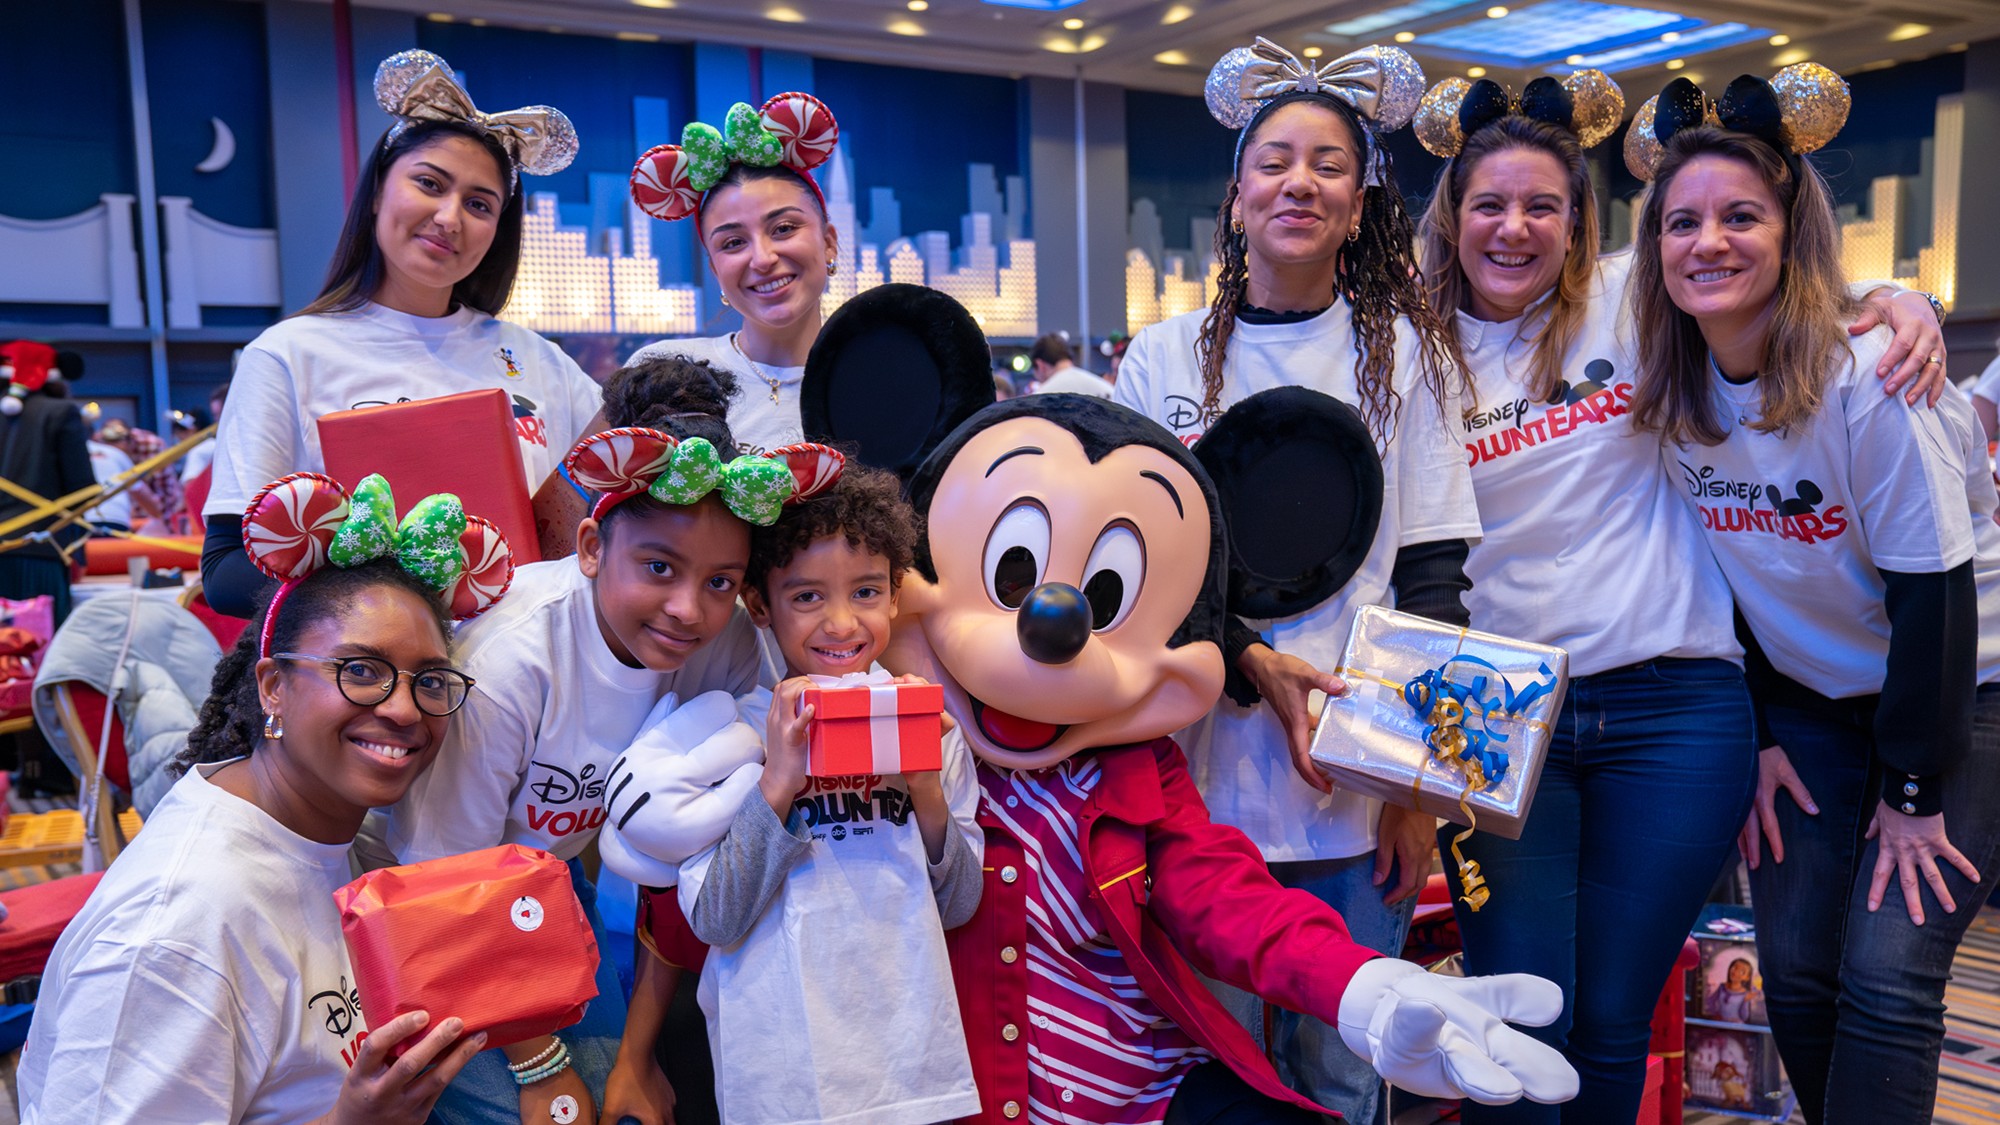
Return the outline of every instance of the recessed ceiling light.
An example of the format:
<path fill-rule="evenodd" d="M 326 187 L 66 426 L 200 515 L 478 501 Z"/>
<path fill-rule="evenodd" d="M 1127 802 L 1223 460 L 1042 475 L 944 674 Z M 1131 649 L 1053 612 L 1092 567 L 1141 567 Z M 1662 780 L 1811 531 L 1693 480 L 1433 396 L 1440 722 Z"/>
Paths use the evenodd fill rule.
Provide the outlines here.
<path fill-rule="evenodd" d="M 1188 65 L 1190 61 L 1189 57 L 1182 51 L 1175 49 L 1161 52 L 1153 56 L 1154 61 L 1167 65 L 1183 66 Z"/>
<path fill-rule="evenodd" d="M 1079 46 L 1079 51 L 1085 53 L 1094 51 L 1104 46 L 1107 41 L 1102 35 L 1093 35 L 1084 39 Z"/>
<path fill-rule="evenodd" d="M 1781 52 L 1773 61 L 1780 66 L 1787 66 L 1806 61 L 1809 57 L 1809 53 L 1805 50 L 1798 48 L 1794 48 Z"/>
<path fill-rule="evenodd" d="M 909 0 L 907 6 L 909 10 L 920 12 L 927 10 L 929 6 L 928 0 Z"/>
<path fill-rule="evenodd" d="M 1786 34 L 1777 34 L 1770 37 L 1768 41 L 1772 46 L 1784 46 L 1790 43 L 1791 37 Z"/>
<path fill-rule="evenodd" d="M 633 3 L 639 6 L 662 9 L 674 7 L 674 0 L 632 0 Z"/>
<path fill-rule="evenodd" d="M 1080 18 L 1073 17 L 1064 20 L 1062 25 L 1065 29 L 1074 31 L 1082 29 L 1085 25 L 1085 21 Z"/>
<path fill-rule="evenodd" d="M 1194 13 L 1192 8 L 1184 4 L 1176 4 L 1168 9 L 1160 21 L 1164 25 L 1171 25 L 1185 20 L 1191 17 Z"/>
<path fill-rule="evenodd" d="M 1396 33 L 1394 37 L 1395 41 L 1399 43 L 1405 43 L 1412 42 L 1416 38 L 1415 33 L 1406 31 Z"/>
<path fill-rule="evenodd" d="M 1316 46 L 1304 48 L 1303 55 L 1308 58 L 1319 58 L 1324 54 L 1323 49 Z"/>
<path fill-rule="evenodd" d="M 1565 60 L 1565 64 L 1573 66 L 1581 66 L 1585 60 L 1585 56 L 1578 54 L 1569 56 Z"/>
<path fill-rule="evenodd" d="M 1486 68 L 1477 66 L 1468 68 L 1466 74 L 1472 78 L 1483 78 L 1487 73 Z"/>
<path fill-rule="evenodd" d="M 427 19 L 432 22 L 445 23 L 449 23 L 453 22 L 453 18 L 451 14 L 434 12 L 428 14 Z"/>
<path fill-rule="evenodd" d="M 1670 70 L 1681 70 L 1685 65 L 1685 61 L 1681 59 L 1670 59 L 1665 64 L 1666 68 Z"/>
<path fill-rule="evenodd" d="M 918 24 L 913 21 L 905 19 L 899 19 L 889 24 L 887 29 L 893 33 L 906 36 L 920 36 L 924 34 L 924 29 Z"/>
<path fill-rule="evenodd" d="M 1679 32 L 1675 31 L 1671 31 L 1665 33 L 1660 36 L 1660 41 L 1670 43 L 1678 41 L 1681 37 Z"/>
<path fill-rule="evenodd" d="M 1891 31 L 1887 37 L 1888 41 L 1897 42 L 1916 38 L 1929 34 L 1932 30 L 1931 26 L 1918 23 L 1904 23 Z"/>
<path fill-rule="evenodd" d="M 805 17 L 793 9 L 781 7 L 768 9 L 765 13 L 767 18 L 778 22 L 799 23 L 805 21 Z"/>
<path fill-rule="evenodd" d="M 621 31 L 616 34 L 616 38 L 621 41 L 644 42 L 659 42 L 661 38 L 659 34 L 641 32 Z"/>
<path fill-rule="evenodd" d="M 1486 13 L 1489 18 L 1496 19 L 1503 18 L 1509 13 L 1509 9 L 1504 6 L 1495 6 L 1488 8 Z"/>
<path fill-rule="evenodd" d="M 488 21 L 482 18 L 473 18 L 469 21 L 472 26 L 479 27 L 483 27 L 488 26 Z"/>

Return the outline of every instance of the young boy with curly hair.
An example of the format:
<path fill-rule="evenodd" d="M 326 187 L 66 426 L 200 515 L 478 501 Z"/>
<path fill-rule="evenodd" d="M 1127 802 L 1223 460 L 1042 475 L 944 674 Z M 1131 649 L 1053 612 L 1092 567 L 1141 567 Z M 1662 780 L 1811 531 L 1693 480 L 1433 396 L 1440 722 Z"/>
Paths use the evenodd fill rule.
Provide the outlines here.
<path fill-rule="evenodd" d="M 808 1121 L 924 1125 L 974 1114 L 979 1108 L 942 935 L 973 915 L 980 895 L 982 838 L 972 758 L 962 736 L 946 735 L 941 772 L 807 778 L 805 678 L 868 672 L 889 640 L 900 578 L 912 563 L 916 525 L 893 474 L 850 464 L 839 484 L 823 496 L 788 506 L 776 525 L 754 530 L 743 598 L 753 620 L 774 632 L 788 678 L 739 701 L 745 720 L 766 730 L 766 763 L 758 794 L 747 799 L 723 841 L 680 867 L 679 899 L 696 935 L 711 946 L 697 994 L 707 1017 L 721 1118 L 732 1125 L 770 1125 Z"/>

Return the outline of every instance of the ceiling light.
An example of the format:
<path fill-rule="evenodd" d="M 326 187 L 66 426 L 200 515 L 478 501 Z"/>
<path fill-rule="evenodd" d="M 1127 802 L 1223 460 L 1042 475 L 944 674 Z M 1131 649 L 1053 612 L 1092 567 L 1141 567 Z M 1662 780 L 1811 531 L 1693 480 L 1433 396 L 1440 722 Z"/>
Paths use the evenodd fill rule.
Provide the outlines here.
<path fill-rule="evenodd" d="M 765 12 L 766 18 L 779 22 L 800 23 L 805 21 L 805 17 L 796 11 L 789 8 L 779 7 L 770 9 Z"/>
<path fill-rule="evenodd" d="M 1676 31 L 1672 31 L 1664 33 L 1660 37 L 1660 41 L 1668 43 L 1677 42 L 1680 38 L 1680 33 Z"/>
<path fill-rule="evenodd" d="M 1887 37 L 1888 41 L 1897 42 L 1917 38 L 1928 34 L 1933 30 L 1930 26 L 1917 23 L 1904 23 L 1891 31 Z"/>
<path fill-rule="evenodd" d="M 1777 34 L 1770 37 L 1768 41 L 1771 46 L 1784 46 L 1790 43 L 1791 39 L 1789 35 L 1783 34 Z"/>
<path fill-rule="evenodd" d="M 1680 41 L 1670 44 L 1658 42 L 1657 34 L 1638 42 L 1607 50 L 1583 50 L 1583 63 L 1567 65 L 1599 69 L 1613 75 L 1660 65 L 1673 58 L 1688 60 L 1701 53 L 1769 39 L 1771 32 L 1769 28 L 1753 28 L 1737 22 L 1682 28 Z M 1508 27 L 1534 20 L 1542 9 L 1555 6 L 1564 0 L 1545 0 L 1507 22 Z M 1444 32 L 1424 36 L 1419 41 L 1427 45 L 1452 33 Z M 1488 45 L 1488 56 L 1500 53 L 1496 45 Z M 1539 60 L 1528 60 L 1525 65 L 1540 66 Z M 1563 47 L 1563 58 L 1576 47 Z"/>
<path fill-rule="evenodd" d="M 1308 58 L 1319 58 L 1324 54 L 1323 49 L 1316 46 L 1304 48 L 1303 55 Z"/>
<path fill-rule="evenodd" d="M 1681 70 L 1685 65 L 1685 61 L 1677 58 L 1668 60 L 1665 64 L 1666 68 L 1670 70 Z"/>
<path fill-rule="evenodd" d="M 1488 8 L 1486 14 L 1490 19 L 1499 19 L 1504 17 L 1509 14 L 1509 9 L 1504 6 L 1496 6 Z"/>
<path fill-rule="evenodd" d="M 1042 44 L 1045 49 L 1059 53 L 1077 53 L 1078 49 L 1077 44 L 1066 38 L 1060 36 L 1050 35 Z"/>
<path fill-rule="evenodd" d="M 633 3 L 639 6 L 662 9 L 666 8 L 670 8 L 674 6 L 674 0 L 632 0 Z"/>
<path fill-rule="evenodd" d="M 451 23 L 453 19 L 452 15 L 445 13 L 435 13 L 428 13 L 427 19 L 432 22 L 445 23 Z"/>
<path fill-rule="evenodd" d="M 913 21 L 905 19 L 899 19 L 889 24 L 887 30 L 895 34 L 907 36 L 920 36 L 924 34 L 924 29 L 918 24 Z"/>
<path fill-rule="evenodd" d="M 1470 77 L 1475 79 L 1484 77 L 1487 73 L 1486 68 L 1477 66 L 1468 68 L 1466 73 Z"/>
<path fill-rule="evenodd" d="M 483 27 L 488 26 L 488 20 L 474 17 L 469 21 L 472 26 L 479 27 Z"/>
<path fill-rule="evenodd" d="M 1794 48 L 1781 52 L 1774 60 L 1775 64 L 1781 67 L 1791 65 L 1805 61 L 1809 58 L 1809 52 L 1799 48 Z"/>
<path fill-rule="evenodd" d="M 1176 49 L 1161 52 L 1154 55 L 1153 60 L 1161 64 L 1179 66 L 1189 65 L 1191 59 L 1182 51 Z"/>
<path fill-rule="evenodd" d="M 1164 25 L 1171 25 L 1186 20 L 1194 14 L 1193 9 L 1185 4 L 1176 4 L 1167 10 L 1160 21 Z"/>
<path fill-rule="evenodd" d="M 661 38 L 659 34 L 642 32 L 624 31 L 616 32 L 616 38 L 621 41 L 644 42 L 659 42 Z"/>
<path fill-rule="evenodd" d="M 1079 46 L 1079 51 L 1087 53 L 1101 48 L 1108 41 L 1101 35 L 1093 35 L 1084 39 Z"/>
<path fill-rule="evenodd" d="M 1416 38 L 1415 33 L 1406 31 L 1396 33 L 1394 37 L 1395 41 L 1399 43 L 1405 43 L 1412 42 Z"/>
<path fill-rule="evenodd" d="M 907 6 L 909 10 L 919 12 L 927 10 L 929 6 L 928 0 L 909 0 Z"/>
<path fill-rule="evenodd" d="M 1064 20 L 1062 24 L 1065 29 L 1074 31 L 1082 29 L 1085 25 L 1085 21 L 1080 18 L 1073 17 Z"/>
<path fill-rule="evenodd" d="M 1581 66 L 1585 60 L 1585 56 L 1578 54 L 1569 56 L 1565 60 L 1565 64 L 1573 66 Z"/>

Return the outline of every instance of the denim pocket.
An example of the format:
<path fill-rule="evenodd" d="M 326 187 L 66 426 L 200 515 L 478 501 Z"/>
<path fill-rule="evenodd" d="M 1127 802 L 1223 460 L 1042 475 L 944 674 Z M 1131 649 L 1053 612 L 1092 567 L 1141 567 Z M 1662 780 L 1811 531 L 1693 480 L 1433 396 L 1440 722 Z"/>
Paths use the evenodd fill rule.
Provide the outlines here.
<path fill-rule="evenodd" d="M 1735 663 L 1721 659 L 1685 659 L 1659 658 L 1646 667 L 1652 679 L 1664 683 L 1684 685 L 1718 685 L 1744 682 L 1744 673 Z"/>

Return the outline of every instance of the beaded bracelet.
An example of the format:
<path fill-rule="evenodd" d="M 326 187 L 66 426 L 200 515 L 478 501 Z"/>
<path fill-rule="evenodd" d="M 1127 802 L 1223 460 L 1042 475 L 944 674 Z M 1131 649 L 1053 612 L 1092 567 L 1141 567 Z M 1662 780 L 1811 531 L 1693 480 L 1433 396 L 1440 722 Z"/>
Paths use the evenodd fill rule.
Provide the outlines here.
<path fill-rule="evenodd" d="M 554 1076 L 569 1068 L 572 1060 L 567 1046 L 563 1044 L 557 1054 L 549 1061 L 531 1070 L 514 1074 L 514 1079 L 518 1086 L 527 1086 Z"/>
<path fill-rule="evenodd" d="M 561 1048 L 562 1040 L 558 1037 L 552 1037 L 549 1046 L 532 1058 L 518 1063 L 509 1064 L 508 1068 L 510 1072 L 517 1074 L 532 1070 L 543 1064 Z"/>

